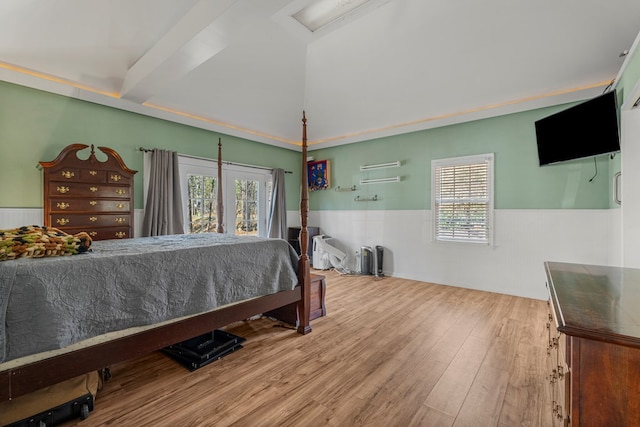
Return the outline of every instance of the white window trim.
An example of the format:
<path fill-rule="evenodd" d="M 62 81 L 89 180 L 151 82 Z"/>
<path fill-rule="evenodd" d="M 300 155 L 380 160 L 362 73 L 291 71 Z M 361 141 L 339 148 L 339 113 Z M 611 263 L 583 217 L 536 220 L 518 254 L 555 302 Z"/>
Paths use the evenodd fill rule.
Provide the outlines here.
<path fill-rule="evenodd" d="M 494 157 L 494 153 L 483 154 L 431 160 L 431 195 L 432 221 L 432 241 L 440 243 L 441 242 L 470 243 L 493 246 L 494 242 L 494 180 L 494 170 L 495 166 Z M 488 239 L 482 241 L 470 239 L 456 238 L 449 239 L 437 238 L 437 231 L 436 198 L 436 169 L 440 167 L 454 166 L 477 163 L 483 162 L 488 162 L 488 174 L 487 178 L 488 200 L 489 207 L 487 220 L 488 234 Z"/>
<path fill-rule="evenodd" d="M 229 209 L 234 210 L 235 192 L 232 193 L 229 189 L 234 188 L 235 182 L 230 184 L 230 176 L 235 179 L 236 176 L 244 174 L 253 177 L 262 177 L 259 195 L 259 204 L 260 220 L 258 226 L 258 236 L 266 236 L 266 222 L 268 214 L 268 206 L 266 206 L 266 191 L 268 181 L 272 180 L 271 170 L 266 169 L 259 167 L 255 167 L 223 163 L 222 168 L 223 200 L 223 213 L 222 224 L 226 233 L 229 228 L 236 218 L 229 217 Z M 181 188 L 181 193 L 184 215 L 185 233 L 187 233 L 188 219 L 187 203 L 188 191 L 188 183 L 187 176 L 190 174 L 207 175 L 217 177 L 217 160 L 213 159 L 198 158 L 186 155 L 179 155 L 178 158 Z"/>
<path fill-rule="evenodd" d="M 225 202 L 224 209 L 225 230 L 227 230 L 227 226 L 231 226 L 231 217 L 227 216 L 227 206 L 235 206 L 230 200 L 235 200 L 235 178 L 248 179 L 254 179 L 258 181 L 260 186 L 258 193 L 258 210 L 259 214 L 258 229 L 258 236 L 266 237 L 267 233 L 267 219 L 269 212 L 269 207 L 266 203 L 267 197 L 266 191 L 268 186 L 268 182 L 272 180 L 272 176 L 271 171 L 236 165 L 223 165 L 223 186 L 224 192 L 223 197 Z M 232 219 L 235 227 L 235 218 Z"/>

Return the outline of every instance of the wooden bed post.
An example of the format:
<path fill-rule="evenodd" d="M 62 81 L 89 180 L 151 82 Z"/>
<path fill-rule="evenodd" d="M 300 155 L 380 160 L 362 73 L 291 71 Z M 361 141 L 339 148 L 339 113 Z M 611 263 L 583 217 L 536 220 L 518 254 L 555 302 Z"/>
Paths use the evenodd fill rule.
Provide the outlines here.
<path fill-rule="evenodd" d="M 217 193 L 217 233 L 224 233 L 223 224 L 222 226 L 223 216 L 223 206 L 222 177 L 222 151 L 221 138 L 219 138 L 218 149 L 218 156 L 217 160 L 218 168 Z"/>
<path fill-rule="evenodd" d="M 307 227 L 308 205 L 307 161 L 307 133 L 306 129 L 307 123 L 305 112 L 303 111 L 302 123 L 303 123 L 301 166 L 301 202 L 300 206 L 301 224 L 301 228 L 299 237 L 300 251 L 301 254 L 298 265 L 298 277 L 301 288 L 301 299 L 298 305 L 298 315 L 299 319 L 297 331 L 301 334 L 306 334 L 312 331 L 310 323 L 310 263 L 308 255 L 308 232 Z"/>

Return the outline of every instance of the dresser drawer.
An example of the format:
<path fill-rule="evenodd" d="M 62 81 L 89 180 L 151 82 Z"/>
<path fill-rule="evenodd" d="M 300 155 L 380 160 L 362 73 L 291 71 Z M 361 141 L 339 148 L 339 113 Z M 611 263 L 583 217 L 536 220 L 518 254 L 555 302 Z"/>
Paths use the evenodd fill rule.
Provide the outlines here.
<path fill-rule="evenodd" d="M 129 185 L 131 181 L 130 178 L 123 174 L 115 171 L 107 171 L 107 183 L 117 184 L 124 185 Z"/>
<path fill-rule="evenodd" d="M 71 168 L 67 167 L 56 170 L 50 172 L 51 177 L 51 181 L 66 182 L 100 183 L 108 183 L 124 185 L 129 185 L 131 182 L 131 178 L 118 171 L 106 170 L 100 170 L 96 168 L 89 169 Z"/>
<path fill-rule="evenodd" d="M 55 213 L 50 215 L 50 224 L 54 227 L 108 227 L 129 226 L 131 221 L 129 213 L 117 214 L 110 214 L 98 213 L 92 214 L 60 213 Z"/>
<path fill-rule="evenodd" d="M 116 198 L 130 198 L 130 188 L 126 186 L 121 186 L 93 183 L 85 183 L 63 182 L 56 181 L 49 184 L 49 196 L 54 197 L 60 196 L 63 197 L 74 197 L 97 198 L 105 197 Z"/>
<path fill-rule="evenodd" d="M 51 180 L 66 182 L 76 182 L 80 181 L 80 177 L 81 173 L 79 168 L 75 167 L 64 167 L 57 170 L 53 170 L 49 172 L 50 174 Z"/>
<path fill-rule="evenodd" d="M 69 234 L 76 234 L 80 232 L 85 232 L 95 241 L 99 240 L 118 239 L 133 237 L 131 227 L 56 227 Z"/>
<path fill-rule="evenodd" d="M 95 169 L 87 169 L 67 167 L 63 167 L 49 172 L 50 178 L 51 181 L 64 182 L 79 182 L 102 183 L 107 183 L 107 171 Z"/>
<path fill-rule="evenodd" d="M 75 199 L 73 198 L 57 198 L 55 199 L 49 199 L 50 205 L 48 210 L 52 213 L 58 213 L 97 212 L 115 212 L 124 214 L 128 214 L 131 210 L 131 205 L 129 200 L 106 199 L 90 198 Z"/>
<path fill-rule="evenodd" d="M 100 228 L 90 229 L 86 232 L 92 237 L 93 240 L 99 240 L 120 239 L 133 237 L 131 227 L 109 227 L 107 228 Z"/>

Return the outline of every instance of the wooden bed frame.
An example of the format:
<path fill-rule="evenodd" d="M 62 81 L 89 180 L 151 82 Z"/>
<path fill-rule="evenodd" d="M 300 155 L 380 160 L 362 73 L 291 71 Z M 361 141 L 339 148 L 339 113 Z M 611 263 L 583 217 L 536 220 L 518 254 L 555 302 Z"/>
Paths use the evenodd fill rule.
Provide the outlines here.
<path fill-rule="evenodd" d="M 284 291 L 246 301 L 133 334 L 17 367 L 0 371 L 0 401 L 5 401 L 94 370 L 98 370 L 123 361 L 138 357 L 223 326 L 297 302 L 298 318 L 297 332 L 304 335 L 312 331 L 309 319 L 310 315 L 310 263 L 308 255 L 308 234 L 307 227 L 308 205 L 307 170 L 306 166 L 307 150 L 307 119 L 303 111 L 301 168 L 302 182 L 301 202 L 300 206 L 301 224 L 300 238 L 301 254 L 298 264 L 298 285 L 292 291 Z M 221 171 L 221 143 L 218 147 L 218 170 Z"/>

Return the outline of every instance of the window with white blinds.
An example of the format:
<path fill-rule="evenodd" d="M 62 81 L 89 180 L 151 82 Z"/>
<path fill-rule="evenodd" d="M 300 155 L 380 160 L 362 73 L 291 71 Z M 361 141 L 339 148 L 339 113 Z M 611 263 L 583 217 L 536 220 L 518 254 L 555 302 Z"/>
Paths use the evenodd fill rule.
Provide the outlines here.
<path fill-rule="evenodd" d="M 493 198 L 493 153 L 480 155 L 436 160 L 432 161 L 432 204 L 434 220 L 434 236 L 436 240 L 447 241 L 459 241 L 491 244 L 492 240 Z"/>

